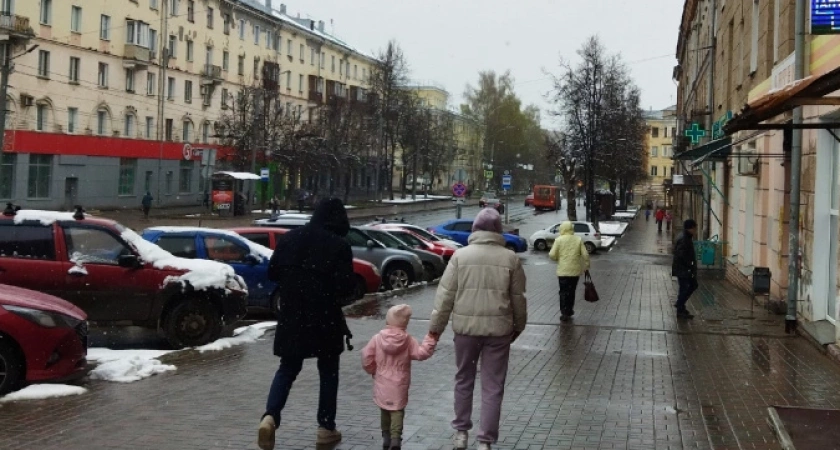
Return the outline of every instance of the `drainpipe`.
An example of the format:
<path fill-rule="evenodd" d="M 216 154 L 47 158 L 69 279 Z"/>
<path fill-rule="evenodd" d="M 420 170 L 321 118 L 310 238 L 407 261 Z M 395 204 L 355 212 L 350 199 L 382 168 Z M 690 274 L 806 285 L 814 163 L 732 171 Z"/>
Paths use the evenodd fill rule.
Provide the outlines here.
<path fill-rule="evenodd" d="M 715 120 L 714 115 L 714 84 L 715 72 L 716 42 L 716 27 L 717 17 L 716 0 L 712 0 L 711 5 L 711 9 L 712 13 L 709 40 L 709 62 L 707 78 L 707 93 L 708 109 L 709 115 L 707 121 L 707 130 L 709 130 L 709 141 L 714 140 L 713 132 L 713 128 Z M 706 181 L 706 190 L 707 206 L 704 229 L 705 239 L 710 239 L 711 231 L 712 201 L 711 200 L 713 178 L 709 176 Z M 707 173 L 712 173 L 715 163 L 711 161 L 707 163 Z"/>
<path fill-rule="evenodd" d="M 787 295 L 787 309 L 785 327 L 787 333 L 795 332 L 797 323 L 797 305 L 799 286 L 799 275 L 800 243 L 799 239 L 800 229 L 801 162 L 802 152 L 802 130 L 794 128 L 792 132 L 791 159 L 790 219 L 789 228 L 789 261 L 788 265 L 789 283 Z M 799 80 L 805 77 L 805 34 L 806 0 L 796 0 L 795 7 L 795 78 Z M 803 116 L 802 107 L 798 107 L 793 110 L 793 126 L 803 123 Z"/>

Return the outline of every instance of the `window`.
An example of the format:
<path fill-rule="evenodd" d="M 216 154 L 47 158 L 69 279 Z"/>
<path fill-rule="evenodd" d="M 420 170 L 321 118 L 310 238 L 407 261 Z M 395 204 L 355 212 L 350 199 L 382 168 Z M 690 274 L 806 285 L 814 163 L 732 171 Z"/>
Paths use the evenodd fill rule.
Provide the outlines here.
<path fill-rule="evenodd" d="M 214 16 L 214 9 L 211 7 L 207 7 L 207 28 L 212 29 L 213 29 L 214 23 L 213 24 Z"/>
<path fill-rule="evenodd" d="M 145 172 L 144 183 L 144 187 L 143 192 L 150 192 L 151 190 L 152 183 L 153 173 L 152 171 L 147 171 Z"/>
<path fill-rule="evenodd" d="M 194 23 L 195 4 L 194 0 L 187 0 L 187 19 L 190 23 Z"/>
<path fill-rule="evenodd" d="M 71 31 L 77 33 L 81 32 L 82 22 L 82 7 L 73 5 L 71 8 Z"/>
<path fill-rule="evenodd" d="M 158 0 L 150 0 L 150 8 L 154 10 L 156 10 L 159 8 L 158 5 Z"/>
<path fill-rule="evenodd" d="M 148 23 L 131 20 L 127 20 L 126 25 L 126 43 L 131 44 L 145 48 L 149 48 L 149 41 L 150 29 Z"/>
<path fill-rule="evenodd" d="M 101 15 L 100 26 L 100 40 L 110 40 L 110 16 L 106 15 Z"/>
<path fill-rule="evenodd" d="M 176 58 L 177 52 L 176 53 L 177 47 L 177 37 L 173 35 L 170 35 L 169 38 L 168 49 L 169 57 L 174 58 Z"/>
<path fill-rule="evenodd" d="M 231 24 L 231 18 L 230 14 L 226 13 L 223 17 L 223 31 L 225 35 L 229 35 L 230 34 Z"/>
<path fill-rule="evenodd" d="M 197 258 L 197 252 L 195 242 L 195 236 L 191 235 L 176 235 L 162 235 L 155 243 L 163 249 L 178 257 L 193 259 Z"/>
<path fill-rule="evenodd" d="M 671 155 L 671 146 L 667 145 L 664 145 L 662 148 L 662 156 L 665 157 L 670 157 Z"/>
<path fill-rule="evenodd" d="M 158 49 L 157 31 L 153 29 L 149 28 L 149 40 L 150 58 L 154 59 L 156 57 L 156 53 Z"/>
<path fill-rule="evenodd" d="M 133 68 L 125 69 L 126 83 L 126 91 L 130 93 L 135 93 L 135 71 Z"/>
<path fill-rule="evenodd" d="M 271 45 L 273 41 L 273 34 L 271 31 L 267 30 L 266 30 L 265 34 L 266 38 L 266 47 L 267 49 L 271 49 Z"/>
<path fill-rule="evenodd" d="M 292 76 L 291 71 L 287 71 L 286 74 L 286 87 L 289 92 L 292 88 Z"/>
<path fill-rule="evenodd" d="M 174 122 L 173 119 L 166 119 L 165 122 L 165 140 L 170 141 L 172 141 L 173 135 Z"/>
<path fill-rule="evenodd" d="M 14 195 L 14 182 L 16 155 L 6 152 L 0 155 L 0 199 L 11 199 Z"/>
<path fill-rule="evenodd" d="M 255 56 L 254 60 L 253 69 L 253 76 L 255 80 L 260 78 L 259 77 L 259 64 L 260 58 Z"/>
<path fill-rule="evenodd" d="M 244 40 L 245 38 L 245 20 L 240 18 L 239 23 L 239 36 L 240 40 Z"/>
<path fill-rule="evenodd" d="M 229 71 L 229 53 L 226 49 L 224 52 L 223 50 L 222 61 L 222 70 L 226 72 Z"/>
<path fill-rule="evenodd" d="M 674 138 L 675 137 L 677 136 L 676 132 L 676 128 L 674 127 L 672 127 L 671 130 L 671 134 Z"/>
<path fill-rule="evenodd" d="M 657 127 L 652 127 L 651 130 L 651 136 L 655 138 L 659 137 L 659 128 Z"/>
<path fill-rule="evenodd" d="M 165 177 L 165 194 L 167 195 L 171 195 L 172 193 L 173 176 L 173 172 L 171 171 L 167 171 Z"/>
<path fill-rule="evenodd" d="M 325 63 L 326 59 L 325 56 L 326 56 L 324 52 L 323 51 L 320 55 L 320 67 L 321 69 L 325 69 Z"/>
<path fill-rule="evenodd" d="M 39 50 L 38 69 L 38 76 L 44 78 L 48 78 L 50 70 L 50 52 L 43 50 Z"/>
<path fill-rule="evenodd" d="M 176 84 L 175 79 L 172 77 L 168 77 L 167 84 L 167 100 L 174 100 L 175 96 L 175 90 Z"/>
<path fill-rule="evenodd" d="M 52 226 L 46 226 L 38 224 L 32 225 L 14 225 L 9 221 L 10 225 L 5 225 L 0 228 L 0 256 L 7 257 L 46 260 L 55 260 L 55 246 Z"/>
<path fill-rule="evenodd" d="M 222 109 L 226 109 L 227 107 L 227 101 L 229 94 L 228 95 L 228 90 L 227 88 L 223 88 L 221 92 L 221 103 Z"/>
<path fill-rule="evenodd" d="M 201 142 L 205 144 L 209 143 L 210 129 L 210 122 L 206 121 L 202 123 L 201 138 Z"/>
<path fill-rule="evenodd" d="M 193 136 L 193 126 L 192 122 L 184 121 L 182 128 L 182 142 L 189 142 L 193 141 L 192 134 Z M 181 192 L 189 192 L 183 190 Z"/>
<path fill-rule="evenodd" d="M 30 154 L 29 158 L 28 189 L 27 194 L 28 198 L 49 198 L 50 194 L 52 161 L 52 155 L 48 155 Z"/>
<path fill-rule="evenodd" d="M 300 62 L 302 63 L 304 62 L 305 54 L 305 48 L 304 44 L 300 44 Z"/>
<path fill-rule="evenodd" d="M 47 105 L 41 104 L 36 105 L 36 131 L 45 131 L 47 127 L 48 113 Z"/>
<path fill-rule="evenodd" d="M 310 48 L 310 63 L 313 67 L 315 64 L 316 54 L 316 50 L 313 46 L 313 48 Z"/>
<path fill-rule="evenodd" d="M 51 25 L 52 13 L 52 0 L 41 0 L 40 19 L 40 23 L 46 25 Z"/>
<path fill-rule="evenodd" d="M 363 81 L 367 81 L 367 72 L 366 68 L 363 67 L 362 72 L 362 79 Z"/>
<path fill-rule="evenodd" d="M 259 45 L 260 34 L 261 34 L 260 26 L 255 24 L 253 27 L 254 43 L 255 45 Z"/>
<path fill-rule="evenodd" d="M 292 39 L 288 39 L 287 42 L 287 53 L 290 57 L 294 55 L 292 55 L 293 49 L 293 43 Z"/>
<path fill-rule="evenodd" d="M 151 72 L 147 72 L 146 94 L 150 96 L 155 95 L 156 82 L 155 78 L 156 74 Z"/>
<path fill-rule="evenodd" d="M 133 138 L 135 134 L 135 116 L 130 114 L 125 115 L 124 130 L 124 137 L 129 138 Z"/>
<path fill-rule="evenodd" d="M 657 172 L 658 168 L 657 166 L 651 166 L 651 176 L 657 176 Z"/>
<path fill-rule="evenodd" d="M 653 146 L 651 149 L 651 156 L 654 157 L 658 157 L 658 148 L 657 146 Z"/>
<path fill-rule="evenodd" d="M 205 66 L 211 66 L 213 63 L 213 47 L 211 46 L 207 46 L 205 50 Z"/>
<path fill-rule="evenodd" d="M 667 127 L 663 127 L 663 137 L 666 138 L 668 137 L 668 129 Z"/>
<path fill-rule="evenodd" d="M 240 55 L 239 57 L 238 55 L 238 75 L 242 76 L 244 75 L 244 71 L 245 57 L 244 55 Z"/>
<path fill-rule="evenodd" d="M 359 66 L 355 65 L 353 67 L 353 77 L 354 79 L 358 79 L 358 67 Z"/>
<path fill-rule="evenodd" d="M 179 192 L 183 193 L 187 193 L 192 192 L 192 177 L 194 162 L 186 160 L 180 160 L 180 167 Z M 185 122 L 185 129 L 187 125 Z"/>
<path fill-rule="evenodd" d="M 190 80 L 185 80 L 184 89 L 184 99 L 186 103 L 191 103 L 192 101 L 192 95 L 193 91 L 192 86 L 192 81 Z"/>
<path fill-rule="evenodd" d="M 76 132 L 78 125 L 78 109 L 74 107 L 70 107 L 67 109 L 68 115 L 68 119 L 67 132 L 72 134 Z"/>
<path fill-rule="evenodd" d="M 207 250 L 208 256 L 211 260 L 229 263 L 234 262 L 243 262 L 250 251 L 247 247 L 236 242 L 232 238 L 225 236 L 204 236 L 204 243 Z"/>
<path fill-rule="evenodd" d="M 80 58 L 74 57 L 70 57 L 70 64 L 68 77 L 71 84 L 79 84 L 80 74 Z"/>
<path fill-rule="evenodd" d="M 98 86 L 101 88 L 108 88 L 108 64 L 102 63 L 100 62 L 98 65 Z"/>
<path fill-rule="evenodd" d="M 334 73 L 336 69 L 336 64 L 335 57 L 333 54 L 331 57 L 331 71 Z"/>
<path fill-rule="evenodd" d="M 106 134 L 107 120 L 107 111 L 103 110 L 97 110 L 97 135 L 102 136 Z"/>
<path fill-rule="evenodd" d="M 304 75 L 302 74 L 300 75 L 299 76 L 299 92 L 302 93 L 304 92 Z"/>
<path fill-rule="evenodd" d="M 753 0 L 752 7 L 751 35 L 750 66 L 750 73 L 757 71 L 758 59 L 759 31 L 760 23 L 760 13 L 759 0 Z"/>
<path fill-rule="evenodd" d="M 145 121 L 145 138 L 147 139 L 151 139 L 153 138 L 154 118 L 150 116 L 146 116 Z"/>
<path fill-rule="evenodd" d="M 118 191 L 118 195 L 134 195 L 135 178 L 137 167 L 137 159 L 133 158 L 120 158 Z"/>
<path fill-rule="evenodd" d="M 171 0 L 169 1 L 170 11 L 170 15 L 172 16 L 176 16 L 178 15 L 179 5 L 179 0 Z"/>
<path fill-rule="evenodd" d="M 64 227 L 64 234 L 66 242 L 67 253 L 73 261 L 89 264 L 112 265 L 118 265 L 120 255 L 132 254 L 128 247 L 108 231 L 101 229 L 69 225 Z"/>
<path fill-rule="evenodd" d="M 191 63 L 194 59 L 194 42 L 190 40 L 187 40 L 186 45 L 186 60 Z"/>

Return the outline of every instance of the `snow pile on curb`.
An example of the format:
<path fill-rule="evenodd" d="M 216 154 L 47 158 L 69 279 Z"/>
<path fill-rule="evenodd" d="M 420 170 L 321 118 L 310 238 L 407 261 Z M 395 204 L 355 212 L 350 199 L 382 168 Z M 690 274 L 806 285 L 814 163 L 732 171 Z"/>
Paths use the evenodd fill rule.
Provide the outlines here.
<path fill-rule="evenodd" d="M 277 324 L 274 320 L 270 322 L 261 322 L 248 326 L 235 329 L 233 337 L 223 338 L 217 340 L 211 343 L 194 348 L 198 351 L 202 353 L 210 351 L 217 351 L 222 350 L 243 344 L 256 342 L 260 338 L 269 330 L 275 329 Z"/>
<path fill-rule="evenodd" d="M 157 374 L 176 370 L 175 366 L 161 363 L 158 358 L 173 351 L 159 350 L 113 350 L 105 348 L 91 348 L 88 352 L 88 360 L 99 363 L 90 373 L 90 379 L 126 383 L 134 382 Z"/>
<path fill-rule="evenodd" d="M 28 386 L 23 389 L 8 394 L 0 398 L 0 403 L 18 401 L 46 399 L 85 394 L 88 390 L 82 387 L 62 384 L 36 384 Z"/>

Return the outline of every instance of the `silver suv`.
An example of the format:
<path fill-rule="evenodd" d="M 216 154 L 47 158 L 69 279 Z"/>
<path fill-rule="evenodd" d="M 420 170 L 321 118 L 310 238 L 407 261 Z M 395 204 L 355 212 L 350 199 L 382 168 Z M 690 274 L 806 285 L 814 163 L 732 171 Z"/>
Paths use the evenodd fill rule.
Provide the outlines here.
<path fill-rule="evenodd" d="M 354 257 L 375 264 L 382 274 L 383 284 L 386 290 L 405 288 L 416 282 L 424 280 L 424 267 L 419 257 L 412 252 L 389 248 L 367 233 L 364 229 L 352 226 L 345 239 L 351 246 Z"/>

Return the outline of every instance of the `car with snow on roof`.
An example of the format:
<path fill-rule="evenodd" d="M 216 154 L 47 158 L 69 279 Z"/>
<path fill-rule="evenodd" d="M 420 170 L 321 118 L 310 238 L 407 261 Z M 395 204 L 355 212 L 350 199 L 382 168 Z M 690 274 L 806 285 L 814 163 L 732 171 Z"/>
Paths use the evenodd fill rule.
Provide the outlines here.
<path fill-rule="evenodd" d="M 225 328 L 238 320 L 246 314 L 247 288 L 243 279 L 229 266 L 218 262 L 180 258 L 145 240 L 138 234 L 115 221 L 88 216 L 79 206 L 75 213 L 18 209 L 9 204 L 0 217 L 0 283 L 36 290 L 62 298 L 85 311 L 91 323 L 106 325 L 134 325 L 158 330 L 174 348 L 203 345 L 219 338 Z"/>

